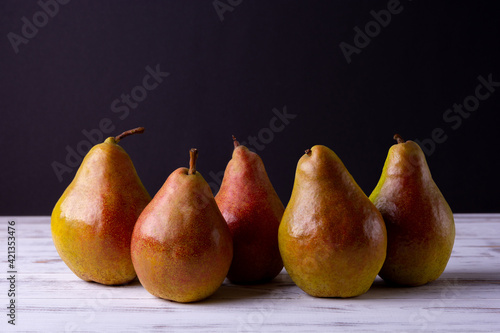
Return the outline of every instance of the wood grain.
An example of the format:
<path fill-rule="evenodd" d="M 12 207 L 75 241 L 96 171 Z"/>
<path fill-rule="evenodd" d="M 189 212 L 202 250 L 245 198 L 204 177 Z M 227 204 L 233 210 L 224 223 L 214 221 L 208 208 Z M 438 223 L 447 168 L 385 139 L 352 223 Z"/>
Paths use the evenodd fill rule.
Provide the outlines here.
<path fill-rule="evenodd" d="M 128 285 L 112 287 L 82 281 L 73 274 L 59 258 L 51 239 L 49 217 L 0 217 L 2 227 L 1 248 L 6 249 L 7 220 L 16 220 L 17 279 L 16 284 L 16 327 L 7 324 L 7 284 L 2 282 L 2 309 L 0 331 L 37 332 L 174 332 L 178 331 L 197 332 L 382 332 L 421 332 L 428 331 L 451 332 L 500 332 L 500 214 L 457 214 L 455 218 L 457 234 L 453 253 L 446 270 L 438 280 L 424 286 L 411 288 L 391 288 L 378 277 L 367 294 L 351 299 L 323 299 L 311 297 L 296 287 L 284 269 L 272 283 L 253 286 L 240 286 L 231 284 L 226 280 L 219 290 L 207 300 L 191 304 L 180 304 L 156 298 L 148 293 L 137 280 Z M 7 275 L 7 256 L 3 255 L 2 271 Z"/>

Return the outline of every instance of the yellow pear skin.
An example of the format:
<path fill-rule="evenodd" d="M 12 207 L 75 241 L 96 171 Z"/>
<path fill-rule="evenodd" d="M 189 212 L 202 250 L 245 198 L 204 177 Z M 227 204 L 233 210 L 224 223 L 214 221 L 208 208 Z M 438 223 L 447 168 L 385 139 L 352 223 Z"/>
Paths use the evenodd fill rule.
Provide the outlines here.
<path fill-rule="evenodd" d="M 111 137 L 91 149 L 84 158 L 73 180 L 64 192 L 54 207 L 51 218 L 51 229 L 54 244 L 61 258 L 77 276 L 86 281 L 92 281 L 107 285 L 117 285 L 129 282 L 136 277 L 130 254 L 130 242 L 135 222 L 151 199 L 139 178 L 129 155 L 116 143 L 123 137 L 136 133 L 140 133 L 145 129 L 139 128 L 124 133 L 115 138 Z"/>
<path fill-rule="evenodd" d="M 398 135 L 394 136 L 398 143 L 392 146 L 389 150 L 379 182 L 369 198 L 381 213 L 385 221 L 388 237 L 387 258 L 379 274 L 387 282 L 401 285 L 414 286 L 422 285 L 437 279 L 443 272 L 450 258 L 455 238 L 455 227 L 453 214 L 446 200 L 433 180 L 423 152 L 419 146 L 413 141 L 405 141 Z"/>
<path fill-rule="evenodd" d="M 196 169 L 197 149 L 191 149 L 190 153 L 191 157 L 189 169 L 182 167 L 171 173 L 164 184 L 141 214 L 134 229 L 131 246 L 132 258 L 139 279 L 144 288 L 154 296 L 178 302 L 193 302 L 202 300 L 210 296 L 221 286 L 228 272 L 233 255 L 233 244 L 229 229 L 218 207 L 208 184 Z"/>
<path fill-rule="evenodd" d="M 386 253 L 387 239 L 385 226 L 381 215 L 359 187 L 336 154 L 326 146 L 316 145 L 306 152 L 298 162 L 292 194 L 283 216 L 278 233 L 279 247 L 286 270 L 297 286 L 310 295 L 318 297 L 352 297 L 360 295 L 368 291 L 383 264 Z"/>

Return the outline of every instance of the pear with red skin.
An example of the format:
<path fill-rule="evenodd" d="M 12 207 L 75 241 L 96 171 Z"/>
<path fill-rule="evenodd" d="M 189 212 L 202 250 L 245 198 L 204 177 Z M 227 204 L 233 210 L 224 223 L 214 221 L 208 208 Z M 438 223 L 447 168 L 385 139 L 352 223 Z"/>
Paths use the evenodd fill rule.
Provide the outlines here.
<path fill-rule="evenodd" d="M 136 277 L 130 254 L 130 244 L 133 228 L 138 217 L 151 199 L 138 176 L 130 157 L 117 143 L 128 135 L 144 132 L 144 128 L 140 127 L 123 133 L 116 137 L 109 137 L 103 143 L 95 145 L 86 155 L 73 180 L 63 193 L 53 209 L 51 220 L 51 229 L 54 244 L 61 258 L 76 275 L 86 281 L 93 281 L 107 285 L 117 285 L 129 282 Z"/>
<path fill-rule="evenodd" d="M 243 284 L 262 283 L 271 280 L 279 274 L 283 268 L 283 264 L 278 245 L 278 229 L 284 211 L 284 207 L 268 177 L 263 162 L 258 155 L 239 143 L 233 135 L 234 147 L 232 158 L 226 168 L 220 189 L 215 199 L 229 227 L 233 238 L 234 254 L 232 263 L 227 276 L 232 283 Z"/>
<path fill-rule="evenodd" d="M 232 238 L 226 223 L 218 207 L 208 184 L 196 169 L 197 149 L 190 149 L 190 168 L 179 168 L 172 172 L 156 195 L 140 216 L 137 222 L 133 233 L 131 247 L 133 263 L 140 281 L 147 291 L 158 297 L 179 302 L 192 302 L 201 300 L 213 294 L 223 282 L 229 269 L 233 253 Z"/>
<path fill-rule="evenodd" d="M 381 215 L 356 183 L 342 162 L 333 151 L 323 145 L 316 145 L 306 151 L 297 164 L 296 174 L 291 197 L 282 219 L 279 230 L 279 245 L 285 267 L 292 280 L 305 292 L 316 297 L 352 297 L 360 295 L 368 291 L 383 264 L 386 253 L 387 239 L 385 226 Z"/>
<path fill-rule="evenodd" d="M 386 225 L 388 238 L 387 257 L 379 275 L 387 282 L 401 285 L 414 286 L 422 285 L 437 279 L 445 269 L 452 252 L 455 236 L 455 228 L 453 214 L 446 200 L 433 180 L 423 152 L 419 146 L 413 141 L 405 141 L 397 133 L 394 137 L 398 142 L 390 148 L 379 182 L 371 194 L 370 199 L 382 214 Z"/>

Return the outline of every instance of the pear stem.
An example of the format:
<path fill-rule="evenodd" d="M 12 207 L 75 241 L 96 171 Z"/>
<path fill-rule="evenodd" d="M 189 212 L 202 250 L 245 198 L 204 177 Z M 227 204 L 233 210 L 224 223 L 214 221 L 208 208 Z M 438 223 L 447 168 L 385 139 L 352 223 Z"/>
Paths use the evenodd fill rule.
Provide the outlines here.
<path fill-rule="evenodd" d="M 234 145 L 234 148 L 238 147 L 240 144 L 237 140 L 235 136 L 233 134 L 232 137 Z"/>
<path fill-rule="evenodd" d="M 119 135 L 114 138 L 116 143 L 117 143 L 122 139 L 128 136 L 139 133 L 143 133 L 145 130 L 145 128 L 143 127 L 140 127 L 136 128 L 126 131 Z"/>
<path fill-rule="evenodd" d="M 190 175 L 196 174 L 196 162 L 198 155 L 198 151 L 196 148 L 192 148 L 191 150 L 190 148 L 190 165 L 188 173 Z"/>
<path fill-rule="evenodd" d="M 395 134 L 392 138 L 396 140 L 398 144 L 400 143 L 404 143 L 405 141 L 399 134 Z"/>
<path fill-rule="evenodd" d="M 311 149 L 307 149 L 306 151 L 305 149 L 305 154 L 309 155 L 313 152 L 312 151 Z"/>

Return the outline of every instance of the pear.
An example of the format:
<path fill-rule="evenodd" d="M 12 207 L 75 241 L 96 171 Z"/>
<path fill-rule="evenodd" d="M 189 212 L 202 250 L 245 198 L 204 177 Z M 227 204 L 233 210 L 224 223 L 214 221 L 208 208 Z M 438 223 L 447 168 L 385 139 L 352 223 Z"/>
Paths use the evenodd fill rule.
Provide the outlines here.
<path fill-rule="evenodd" d="M 86 155 L 73 180 L 56 203 L 51 216 L 51 228 L 54 244 L 61 258 L 72 271 L 83 280 L 109 285 L 125 284 L 136 277 L 130 254 L 130 244 L 133 228 L 138 217 L 151 199 L 138 176 L 130 157 L 117 143 L 128 135 L 144 132 L 144 128 L 140 127 L 123 133 L 116 137 L 109 137 L 103 143 L 95 145 Z"/>
<path fill-rule="evenodd" d="M 268 177 L 263 162 L 258 155 L 239 143 L 233 135 L 234 147 L 232 158 L 226 168 L 220 189 L 215 199 L 229 227 L 233 238 L 233 260 L 227 276 L 231 282 L 243 284 L 260 283 L 270 281 L 280 273 L 283 268 L 283 264 L 278 247 L 278 229 L 284 211 L 284 207 Z"/>
<path fill-rule="evenodd" d="M 139 280 L 148 292 L 157 297 L 179 302 L 192 302 L 201 300 L 210 296 L 221 286 L 228 272 L 233 254 L 233 246 L 230 231 L 218 207 L 208 184 L 196 169 L 197 149 L 190 149 L 190 169 L 182 167 L 171 173 L 164 184 L 138 218 L 133 234 L 131 244 L 132 258 Z"/>
<path fill-rule="evenodd" d="M 403 285 L 414 286 L 422 285 L 437 279 L 443 272 L 451 255 L 455 237 L 455 228 L 453 214 L 448 204 L 433 180 L 423 152 L 417 143 L 410 141 L 404 141 L 397 133 L 394 137 L 398 142 L 390 148 L 378 184 L 371 194 L 370 199 L 381 213 L 385 221 L 388 237 L 387 257 L 379 275 L 387 282 Z"/>
<path fill-rule="evenodd" d="M 360 295 L 368 291 L 383 264 L 386 253 L 387 239 L 385 226 L 381 215 L 356 183 L 338 156 L 330 149 L 321 145 L 316 145 L 306 151 L 305 155 L 301 157 L 298 163 L 291 198 L 285 210 L 279 229 L 279 247 L 286 270 L 297 286 L 310 295 L 318 297 L 352 297 Z"/>

